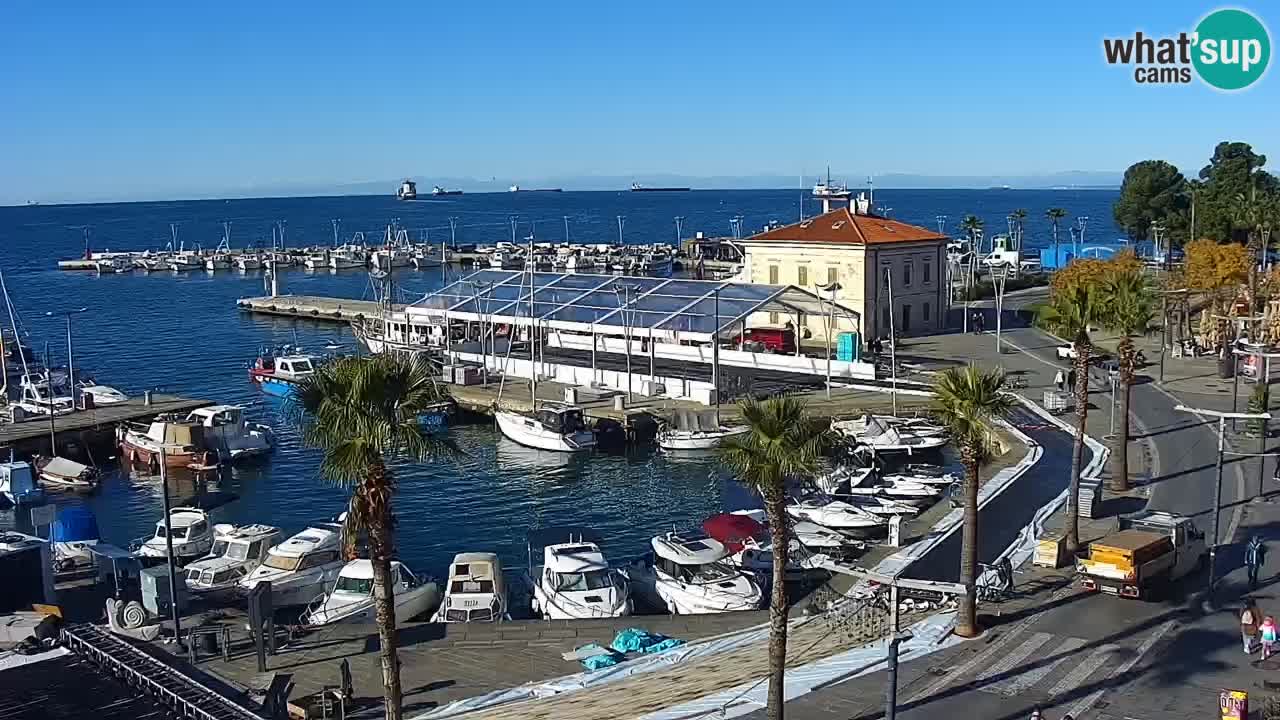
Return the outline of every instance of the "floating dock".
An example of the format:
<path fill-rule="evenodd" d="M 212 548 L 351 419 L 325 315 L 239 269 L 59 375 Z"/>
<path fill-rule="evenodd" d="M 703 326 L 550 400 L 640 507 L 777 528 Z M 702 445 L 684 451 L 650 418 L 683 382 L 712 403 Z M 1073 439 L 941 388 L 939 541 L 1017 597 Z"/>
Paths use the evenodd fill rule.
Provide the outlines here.
<path fill-rule="evenodd" d="M 283 295 L 274 297 L 266 296 L 262 297 L 244 298 L 237 301 L 237 308 L 248 313 L 336 322 L 347 324 L 367 318 L 376 318 L 381 316 L 382 310 L 380 303 L 374 301 L 314 296 L 292 295 Z M 402 304 L 395 304 L 392 311 L 401 311 L 406 307 Z"/>
<path fill-rule="evenodd" d="M 144 398 L 131 398 L 125 402 L 102 406 L 55 417 L 53 423 L 53 432 L 60 446 L 64 443 L 86 444 L 102 440 L 102 433 L 113 431 L 115 426 L 124 422 L 147 420 L 158 414 L 173 412 L 181 413 L 213 404 L 209 401 L 164 394 L 153 394 L 149 405 Z M 50 422 L 47 416 L 28 415 L 22 422 L 0 424 L 0 446 L 9 446 L 20 452 L 49 452 Z"/>

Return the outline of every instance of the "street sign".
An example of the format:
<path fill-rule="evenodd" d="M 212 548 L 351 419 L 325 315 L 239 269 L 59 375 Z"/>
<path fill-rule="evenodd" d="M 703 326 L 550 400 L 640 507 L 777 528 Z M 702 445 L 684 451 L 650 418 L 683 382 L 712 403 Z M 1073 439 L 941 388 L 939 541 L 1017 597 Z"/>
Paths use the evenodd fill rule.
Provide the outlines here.
<path fill-rule="evenodd" d="M 49 526 L 56 520 L 56 504 L 49 503 L 44 505 L 35 506 L 30 509 L 30 517 L 33 527 Z"/>

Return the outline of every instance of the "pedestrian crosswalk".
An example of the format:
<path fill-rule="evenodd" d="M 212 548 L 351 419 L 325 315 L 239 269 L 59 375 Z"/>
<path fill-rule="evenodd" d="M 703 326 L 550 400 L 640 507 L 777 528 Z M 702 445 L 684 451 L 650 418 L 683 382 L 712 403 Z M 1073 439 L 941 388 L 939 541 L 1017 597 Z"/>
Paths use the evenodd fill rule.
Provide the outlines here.
<path fill-rule="evenodd" d="M 945 693 L 949 694 L 975 691 L 1008 697 L 1030 697 L 1056 707 L 1080 720 L 1099 701 L 1106 691 L 1129 680 L 1131 671 L 1176 625 L 1169 621 L 1155 625 L 1133 636 L 1094 640 L 1039 631 L 1025 622 L 1008 629 L 1005 634 L 955 668 L 949 668 L 941 677 L 915 695 L 914 701 Z"/>

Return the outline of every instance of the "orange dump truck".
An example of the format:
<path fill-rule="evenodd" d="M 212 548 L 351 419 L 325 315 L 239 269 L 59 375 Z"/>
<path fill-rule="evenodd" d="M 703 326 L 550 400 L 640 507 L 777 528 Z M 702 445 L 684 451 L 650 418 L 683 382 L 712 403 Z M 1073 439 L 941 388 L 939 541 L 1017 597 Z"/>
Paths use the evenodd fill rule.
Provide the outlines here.
<path fill-rule="evenodd" d="M 1189 518 L 1167 513 L 1148 512 L 1122 521 L 1121 530 L 1091 543 L 1086 557 L 1078 561 L 1076 568 L 1085 589 L 1113 594 L 1122 597 L 1143 599 L 1161 591 L 1169 584 L 1202 566 L 1207 550 L 1204 536 Z"/>

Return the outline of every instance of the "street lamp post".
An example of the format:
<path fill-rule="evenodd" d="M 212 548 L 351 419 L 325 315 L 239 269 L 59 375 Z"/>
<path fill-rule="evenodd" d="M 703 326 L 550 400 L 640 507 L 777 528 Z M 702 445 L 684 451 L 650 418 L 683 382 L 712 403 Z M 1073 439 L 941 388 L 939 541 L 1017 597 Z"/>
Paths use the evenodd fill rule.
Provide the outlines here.
<path fill-rule="evenodd" d="M 839 282 L 815 286 L 821 292 L 830 293 L 826 299 L 828 303 L 828 315 L 826 327 L 826 398 L 830 400 L 832 380 L 831 339 L 834 327 L 834 304 L 835 294 L 841 287 Z M 797 338 L 797 350 L 800 343 Z"/>
<path fill-rule="evenodd" d="M 169 490 L 166 453 L 162 444 L 159 449 L 159 470 L 161 478 L 163 502 L 163 519 L 165 531 L 166 557 L 169 579 L 169 598 L 175 641 L 181 650 L 182 646 L 177 594 L 176 569 L 172 541 L 172 532 L 170 517 Z"/>
<path fill-rule="evenodd" d="M 1010 268 L 1006 262 L 991 269 L 993 289 L 995 297 L 996 331 L 995 335 L 996 343 L 996 352 L 998 356 L 1002 354 L 1001 339 L 1003 301 L 1006 283 Z"/>
<path fill-rule="evenodd" d="M 614 292 L 621 295 L 620 301 L 622 304 L 620 308 L 624 325 L 624 333 L 626 348 L 627 392 L 627 402 L 629 406 L 633 398 L 632 383 L 631 332 L 631 324 L 628 313 L 631 292 L 639 289 L 639 285 L 619 284 L 614 287 Z"/>
<path fill-rule="evenodd" d="M 1205 409 L 1193 408 L 1179 404 L 1174 410 L 1195 415 L 1216 417 L 1218 421 L 1218 445 L 1216 465 L 1216 481 L 1214 499 L 1212 525 L 1212 536 L 1209 546 L 1208 578 L 1205 596 L 1205 604 L 1213 606 L 1216 581 L 1216 552 L 1219 540 L 1219 529 L 1222 500 L 1223 457 L 1225 450 L 1225 424 L 1227 419 L 1234 421 L 1240 419 L 1250 420 L 1257 419 L 1266 420 L 1270 419 L 1270 413 L 1251 413 L 1223 412 Z"/>

